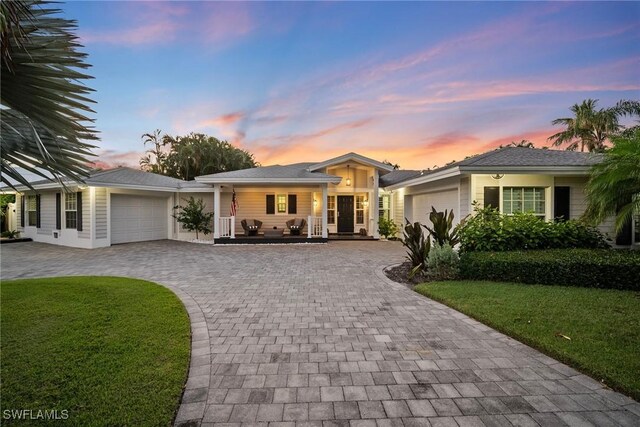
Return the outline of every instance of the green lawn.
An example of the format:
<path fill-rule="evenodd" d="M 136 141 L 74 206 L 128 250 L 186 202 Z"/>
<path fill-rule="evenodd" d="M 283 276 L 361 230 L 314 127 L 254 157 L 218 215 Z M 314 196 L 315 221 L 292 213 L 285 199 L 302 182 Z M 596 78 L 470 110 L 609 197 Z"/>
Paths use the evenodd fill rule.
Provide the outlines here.
<path fill-rule="evenodd" d="M 453 281 L 421 284 L 415 288 L 417 292 L 450 306 L 504 333 L 536 348 L 600 380 L 604 380 L 606 384 L 635 398 L 640 399 L 640 312 L 640 293 L 631 291 L 489 282 Z M 557 336 L 558 333 L 567 336 L 570 340 Z"/>
<path fill-rule="evenodd" d="M 66 425 L 170 425 L 178 406 L 188 371 L 190 351 L 190 323 L 183 305 L 171 291 L 155 283 L 134 279 L 110 277 L 66 277 L 5 281 L 1 285 L 0 333 L 2 362 L 2 387 L 0 400 L 2 409 L 67 410 L 69 417 Z M 42 421 L 33 421 L 38 425 L 48 424 Z"/>

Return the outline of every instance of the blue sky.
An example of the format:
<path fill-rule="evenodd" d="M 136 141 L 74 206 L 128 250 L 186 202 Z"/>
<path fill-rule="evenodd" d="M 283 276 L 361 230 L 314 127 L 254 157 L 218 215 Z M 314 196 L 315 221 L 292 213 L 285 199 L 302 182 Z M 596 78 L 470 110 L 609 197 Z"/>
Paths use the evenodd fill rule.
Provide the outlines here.
<path fill-rule="evenodd" d="M 541 147 L 555 130 L 550 120 L 568 115 L 570 106 L 587 98 L 596 98 L 604 108 L 622 99 L 640 99 L 640 2 L 575 3 L 473 2 L 400 3 L 396 2 L 304 3 L 133 2 L 69 2 L 61 6 L 66 17 L 78 20 L 78 33 L 92 65 L 96 126 L 102 132 L 98 158 L 103 166 L 122 164 L 135 165 L 144 149 L 140 136 L 157 128 L 170 134 L 207 133 L 251 151 L 262 164 L 320 160 L 351 151 L 400 164 L 404 168 L 426 168 L 526 138 Z"/>

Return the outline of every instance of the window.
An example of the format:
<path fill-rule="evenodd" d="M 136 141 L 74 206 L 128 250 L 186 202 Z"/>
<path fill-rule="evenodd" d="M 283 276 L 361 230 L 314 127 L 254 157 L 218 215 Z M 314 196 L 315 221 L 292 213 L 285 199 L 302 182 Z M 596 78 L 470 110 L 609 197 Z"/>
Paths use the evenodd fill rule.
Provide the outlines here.
<path fill-rule="evenodd" d="M 37 226 L 37 201 L 35 195 L 28 195 L 27 198 L 27 207 L 26 207 L 28 222 L 28 226 Z"/>
<path fill-rule="evenodd" d="M 384 194 L 379 196 L 379 218 L 391 219 L 390 218 L 390 195 L 388 194 Z"/>
<path fill-rule="evenodd" d="M 328 196 L 327 199 L 327 220 L 328 224 L 335 224 L 336 213 L 335 196 Z"/>
<path fill-rule="evenodd" d="M 545 188 L 533 188 L 503 187 L 503 213 L 508 214 L 512 214 L 520 212 L 532 213 L 537 216 L 543 219 L 545 218 Z"/>
<path fill-rule="evenodd" d="M 65 193 L 65 228 L 70 229 L 77 229 L 77 193 Z"/>
<path fill-rule="evenodd" d="M 287 195 L 285 194 L 278 194 L 276 197 L 276 202 L 277 212 L 278 214 L 282 214 L 287 213 Z"/>
<path fill-rule="evenodd" d="M 360 195 L 356 197 L 356 211 L 355 209 L 356 217 L 356 224 L 364 224 L 364 196 Z"/>

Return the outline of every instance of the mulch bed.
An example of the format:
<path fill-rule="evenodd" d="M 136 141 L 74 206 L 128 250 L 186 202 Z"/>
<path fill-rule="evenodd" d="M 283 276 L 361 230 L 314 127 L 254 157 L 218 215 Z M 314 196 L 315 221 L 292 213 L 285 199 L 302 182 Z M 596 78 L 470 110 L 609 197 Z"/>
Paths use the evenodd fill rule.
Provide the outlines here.
<path fill-rule="evenodd" d="M 391 280 L 400 283 L 404 284 L 412 288 L 414 285 L 428 281 L 427 277 L 421 273 L 417 273 L 413 278 L 409 279 L 408 277 L 411 270 L 411 265 L 408 261 L 401 264 L 384 270 L 385 275 Z"/>

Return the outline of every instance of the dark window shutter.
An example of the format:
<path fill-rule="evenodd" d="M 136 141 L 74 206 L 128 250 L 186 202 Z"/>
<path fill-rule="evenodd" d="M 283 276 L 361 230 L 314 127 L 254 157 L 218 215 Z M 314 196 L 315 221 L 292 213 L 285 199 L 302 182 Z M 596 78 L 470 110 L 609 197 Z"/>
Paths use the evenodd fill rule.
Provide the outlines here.
<path fill-rule="evenodd" d="M 77 221 L 76 228 L 79 232 L 83 230 L 82 219 L 82 192 L 77 192 L 77 202 L 76 200 L 77 206 L 77 212 L 76 210 L 77 217 Z"/>
<path fill-rule="evenodd" d="M 289 194 L 288 197 L 288 213 L 291 214 L 297 214 L 297 195 L 293 194 Z"/>
<path fill-rule="evenodd" d="M 26 196 L 22 195 L 20 197 L 20 226 L 23 227 L 25 226 L 25 197 Z"/>
<path fill-rule="evenodd" d="M 623 246 L 631 245 L 633 240 L 632 219 L 631 217 L 626 221 L 625 221 L 620 232 L 616 235 L 616 239 L 615 241 L 616 245 L 625 245 Z M 629 204 L 632 201 L 630 197 L 628 200 Z"/>
<path fill-rule="evenodd" d="M 555 187 L 554 192 L 554 218 L 557 220 L 570 220 L 570 187 Z"/>
<path fill-rule="evenodd" d="M 37 228 L 41 228 L 41 195 L 37 194 L 39 195 L 36 195 L 36 226 Z"/>
<path fill-rule="evenodd" d="M 56 193 L 56 230 L 61 230 L 61 210 L 62 206 L 61 205 L 61 193 Z"/>
<path fill-rule="evenodd" d="M 275 195 L 271 194 L 267 194 L 269 195 L 266 195 L 266 214 L 275 214 Z"/>
<path fill-rule="evenodd" d="M 499 187 L 484 187 L 484 206 L 485 208 L 489 206 L 493 208 L 500 209 L 499 202 Z"/>

